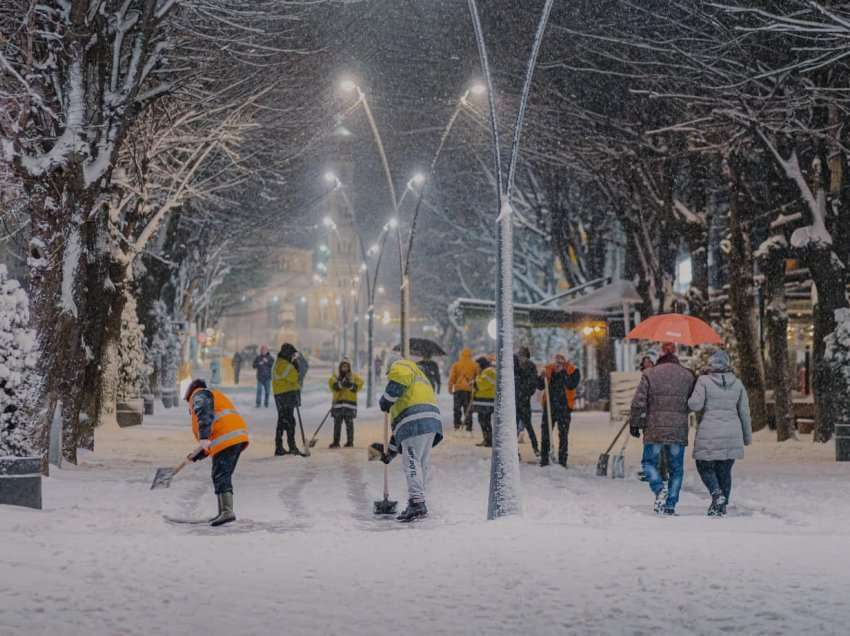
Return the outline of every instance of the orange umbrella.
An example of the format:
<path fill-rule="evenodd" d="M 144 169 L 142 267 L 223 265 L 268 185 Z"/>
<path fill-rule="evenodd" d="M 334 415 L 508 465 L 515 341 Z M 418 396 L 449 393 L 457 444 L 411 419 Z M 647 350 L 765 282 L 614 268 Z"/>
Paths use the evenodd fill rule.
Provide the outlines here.
<path fill-rule="evenodd" d="M 654 316 L 640 323 L 628 334 L 627 338 L 648 340 L 660 342 L 672 342 L 692 346 L 703 344 L 718 344 L 722 342 L 721 337 L 705 322 L 695 317 L 681 314 L 672 313 Z"/>

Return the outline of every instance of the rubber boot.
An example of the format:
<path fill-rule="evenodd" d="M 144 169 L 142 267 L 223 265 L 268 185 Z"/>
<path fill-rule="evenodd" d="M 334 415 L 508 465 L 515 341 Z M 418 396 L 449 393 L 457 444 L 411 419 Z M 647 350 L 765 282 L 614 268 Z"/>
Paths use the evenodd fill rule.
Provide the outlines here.
<path fill-rule="evenodd" d="M 334 417 L 333 442 L 329 445 L 328 449 L 336 449 L 340 448 L 340 444 L 341 426 L 342 423 L 340 418 Z"/>
<path fill-rule="evenodd" d="M 354 423 L 350 420 L 346 420 L 346 439 L 345 448 L 353 448 L 354 444 Z"/>
<path fill-rule="evenodd" d="M 428 513 L 427 508 L 424 502 L 416 502 L 409 500 L 407 508 L 397 517 L 397 520 L 405 523 L 426 517 Z"/>
<path fill-rule="evenodd" d="M 221 515 L 222 511 L 222 499 L 221 495 L 217 495 L 217 501 L 218 511 L 216 515 L 210 519 L 209 520 L 210 524 L 211 523 Z"/>
<path fill-rule="evenodd" d="M 235 521 L 236 517 L 233 510 L 233 492 L 226 492 L 219 495 L 219 501 L 220 511 L 219 515 L 210 522 L 210 526 L 218 526 Z"/>

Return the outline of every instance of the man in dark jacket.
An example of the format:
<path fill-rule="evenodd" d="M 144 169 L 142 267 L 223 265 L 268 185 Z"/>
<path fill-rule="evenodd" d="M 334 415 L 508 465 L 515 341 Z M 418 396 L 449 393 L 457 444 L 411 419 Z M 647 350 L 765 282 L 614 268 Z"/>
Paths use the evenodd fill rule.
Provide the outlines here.
<path fill-rule="evenodd" d="M 514 358 L 515 389 L 516 399 L 516 411 L 518 434 L 525 430 L 528 434 L 535 456 L 539 456 L 539 449 L 536 435 L 532 422 L 532 413 L 531 400 L 537 388 L 538 373 L 536 366 L 530 359 L 530 350 L 526 347 L 521 347 Z"/>
<path fill-rule="evenodd" d="M 256 396 L 256 408 L 260 408 L 261 400 L 265 408 L 269 408 L 269 398 L 271 390 L 271 378 L 274 359 L 270 354 L 267 346 L 263 345 L 260 348 L 260 353 L 255 358 L 252 365 L 256 372 L 257 387 Z"/>
<path fill-rule="evenodd" d="M 688 441 L 688 399 L 694 387 L 695 377 L 693 373 L 681 365 L 676 355 L 676 344 L 665 342 L 662 346 L 662 355 L 657 361 L 655 366 L 644 371 L 631 405 L 630 422 L 630 434 L 639 438 L 642 429 L 644 436 L 644 446 L 642 466 L 655 497 L 654 509 L 657 514 L 674 515 L 683 481 L 684 451 Z M 663 450 L 667 451 L 669 463 L 669 481 L 665 484 L 658 469 L 660 456 Z"/>
<path fill-rule="evenodd" d="M 544 405 L 541 433 L 541 442 L 540 465 L 545 466 L 549 465 L 550 442 L 549 419 L 549 406 L 551 406 L 551 417 L 552 427 L 557 426 L 559 434 L 558 455 L 558 463 L 566 469 L 568 456 L 568 438 L 571 421 L 571 415 L 575 400 L 575 393 L 581 379 L 581 374 L 577 367 L 567 360 L 564 356 L 559 354 L 554 357 L 554 362 L 546 366 L 543 373 L 539 376 L 537 387 L 544 390 L 548 384 L 548 396 L 544 393 L 543 400 Z"/>

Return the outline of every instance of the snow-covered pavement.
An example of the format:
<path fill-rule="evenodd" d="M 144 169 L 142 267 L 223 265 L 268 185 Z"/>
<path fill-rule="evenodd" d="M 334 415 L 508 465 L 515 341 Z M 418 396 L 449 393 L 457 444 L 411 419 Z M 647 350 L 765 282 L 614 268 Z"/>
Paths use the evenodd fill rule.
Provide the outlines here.
<path fill-rule="evenodd" d="M 381 464 L 367 463 L 365 446 L 381 437 L 378 412 L 360 413 L 356 450 L 327 450 L 331 425 L 327 424 L 311 458 L 272 458 L 274 410 L 254 410 L 252 394 L 240 392 L 236 401 L 251 423 L 254 442 L 243 457 L 235 475 L 237 523 L 219 529 L 168 524 L 162 515 L 195 518 L 214 512 L 208 462 L 189 467 L 168 490 L 148 490 L 155 467 L 173 464 L 193 446 L 184 409 L 162 412 L 137 429 L 99 431 L 97 452 L 46 480 L 43 512 L 0 506 L 0 635 L 306 634 L 801 634 L 845 634 L 850 620 L 848 554 L 850 538 L 849 466 L 832 462 L 833 447 L 802 442 L 778 446 L 765 431 L 736 468 L 731 515 L 723 520 L 704 517 L 707 499 L 691 462 L 678 517 L 659 519 L 650 513 L 652 499 L 647 486 L 636 479 L 640 443 L 629 442 L 626 481 L 594 477 L 595 460 L 614 433 L 604 413 L 576 413 L 572 433 L 571 468 L 522 466 L 525 516 L 487 523 L 488 452 L 452 435 L 434 452 L 429 519 L 411 526 L 372 516 L 372 502 L 381 494 Z M 322 390 L 306 395 L 304 417 L 308 437 L 327 408 Z M 395 463 L 391 468 L 393 498 L 404 500 L 403 475 Z M 532 459 L 528 444 L 521 446 L 525 461 Z"/>

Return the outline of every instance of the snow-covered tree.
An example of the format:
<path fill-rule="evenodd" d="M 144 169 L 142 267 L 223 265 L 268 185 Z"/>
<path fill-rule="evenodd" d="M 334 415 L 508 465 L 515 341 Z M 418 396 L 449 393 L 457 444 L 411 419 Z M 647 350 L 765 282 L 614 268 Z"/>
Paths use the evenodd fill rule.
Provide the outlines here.
<path fill-rule="evenodd" d="M 35 388 L 34 368 L 36 356 L 34 332 L 29 328 L 29 302 L 26 294 L 18 282 L 8 277 L 6 266 L 0 264 L 0 456 L 28 456 L 41 454 L 39 440 L 35 439 L 36 432 L 33 425 L 32 398 Z"/>

